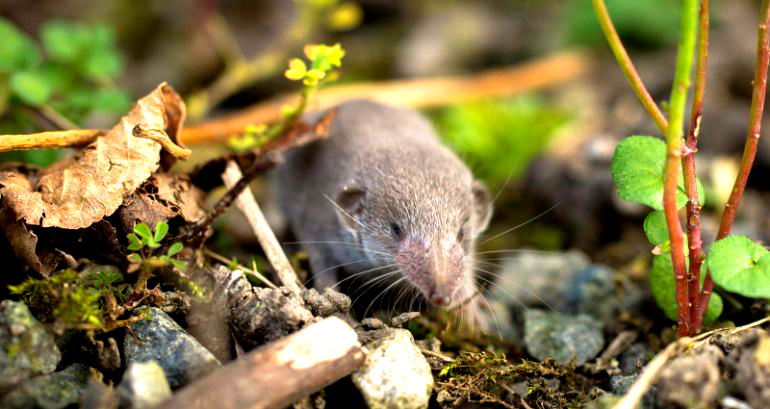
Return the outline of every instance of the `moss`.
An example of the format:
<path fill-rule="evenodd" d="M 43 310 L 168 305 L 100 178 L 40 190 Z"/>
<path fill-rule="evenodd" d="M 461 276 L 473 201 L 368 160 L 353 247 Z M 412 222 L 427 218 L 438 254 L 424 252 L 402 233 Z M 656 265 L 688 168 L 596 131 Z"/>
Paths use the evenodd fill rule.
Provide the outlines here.
<path fill-rule="evenodd" d="M 513 394 L 517 394 L 533 407 L 542 407 L 544 402 L 550 403 L 550 407 L 571 408 L 581 408 L 594 397 L 590 391 L 592 386 L 588 379 L 576 373 L 574 363 L 564 366 L 558 365 L 552 360 L 547 360 L 542 363 L 524 360 L 516 363 L 509 361 L 505 356 L 486 352 L 473 353 L 467 352 L 459 355 L 456 359 L 437 371 L 437 380 L 436 393 L 443 395 L 442 401 L 445 407 L 453 407 L 462 402 L 490 403 L 505 407 L 513 407 L 510 402 Z M 526 385 L 526 391 L 513 387 L 517 385 Z"/>
<path fill-rule="evenodd" d="M 21 295 L 25 302 L 36 314 L 43 321 L 53 323 L 55 328 L 59 329 L 72 328 L 84 328 L 95 329 L 102 328 L 107 319 L 104 298 L 109 294 L 124 299 L 127 285 L 116 285 L 122 278 L 121 274 L 112 270 L 88 270 L 81 272 L 68 269 L 56 273 L 46 279 L 29 278 L 18 286 L 9 286 L 10 291 L 15 294 Z"/>

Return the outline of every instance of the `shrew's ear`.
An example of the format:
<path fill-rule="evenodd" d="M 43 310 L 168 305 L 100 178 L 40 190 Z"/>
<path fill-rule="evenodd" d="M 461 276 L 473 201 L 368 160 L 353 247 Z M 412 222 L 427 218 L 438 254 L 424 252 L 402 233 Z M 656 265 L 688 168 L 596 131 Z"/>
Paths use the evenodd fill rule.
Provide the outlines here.
<path fill-rule="evenodd" d="M 484 231 L 488 227 L 493 211 L 491 201 L 491 196 L 487 188 L 480 181 L 474 181 L 472 187 L 473 207 L 475 222 L 475 234 L 477 235 Z"/>
<path fill-rule="evenodd" d="M 366 190 L 354 185 L 352 186 L 345 186 L 337 195 L 335 201 L 338 218 L 343 226 L 348 230 L 355 234 L 362 226 L 359 220 L 360 215 L 364 208 L 366 194 Z"/>

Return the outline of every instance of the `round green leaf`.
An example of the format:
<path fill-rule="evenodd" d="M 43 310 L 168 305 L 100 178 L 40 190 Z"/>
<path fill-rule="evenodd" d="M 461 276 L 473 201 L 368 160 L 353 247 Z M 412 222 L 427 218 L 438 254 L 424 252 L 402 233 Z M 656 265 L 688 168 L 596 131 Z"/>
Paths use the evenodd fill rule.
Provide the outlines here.
<path fill-rule="evenodd" d="M 625 138 L 617 146 L 611 165 L 611 173 L 619 195 L 622 199 L 646 205 L 656 210 L 663 210 L 664 173 L 666 156 L 666 145 L 661 139 L 649 136 L 641 136 L 637 135 Z M 686 204 L 687 198 L 682 187 L 682 175 L 680 171 L 679 176 L 679 186 L 676 199 L 678 209 Z M 703 187 L 698 180 L 697 186 L 701 202 L 704 197 Z"/>
<path fill-rule="evenodd" d="M 13 93 L 26 103 L 33 105 L 39 105 L 45 103 L 51 96 L 52 90 L 46 80 L 45 76 L 36 71 L 19 71 L 12 75 L 10 81 L 10 86 Z"/>
<path fill-rule="evenodd" d="M 171 245 L 167 252 L 167 256 L 171 257 L 182 251 L 184 245 L 180 242 L 176 242 Z"/>
<path fill-rule="evenodd" d="M 654 245 L 661 244 L 669 240 L 669 236 L 665 218 L 665 213 L 659 209 L 648 214 L 645 218 L 643 228 L 648 240 Z"/>
<path fill-rule="evenodd" d="M 676 285 L 670 253 L 653 257 L 652 270 L 650 274 L 650 284 L 653 296 L 657 304 L 664 312 L 669 319 L 677 322 Z M 721 297 L 717 293 L 712 293 L 704 318 L 703 323 L 708 324 L 714 321 L 722 314 L 723 304 Z M 703 268 L 700 276 L 702 285 L 705 278 L 705 271 Z"/>
<path fill-rule="evenodd" d="M 18 30 L 15 26 L 5 19 L 0 18 L 0 72 L 4 72 L 9 73 L 16 70 L 28 68 L 36 63 L 39 59 L 39 52 L 34 42 L 26 35 Z"/>
<path fill-rule="evenodd" d="M 148 225 L 143 223 L 141 223 L 134 226 L 134 232 L 145 242 L 153 238 L 152 233 Z"/>
<path fill-rule="evenodd" d="M 727 290 L 750 298 L 770 298 L 770 251 L 746 237 L 737 235 L 725 238 L 714 243 L 708 253 L 708 265 L 715 283 Z"/>

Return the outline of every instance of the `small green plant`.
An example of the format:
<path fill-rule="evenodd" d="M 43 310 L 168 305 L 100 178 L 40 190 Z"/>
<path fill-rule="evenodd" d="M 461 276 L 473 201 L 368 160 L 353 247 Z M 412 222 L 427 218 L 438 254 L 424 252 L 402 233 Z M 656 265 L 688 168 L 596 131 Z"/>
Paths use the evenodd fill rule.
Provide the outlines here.
<path fill-rule="evenodd" d="M 570 121 L 569 111 L 549 105 L 540 98 L 528 95 L 514 98 L 480 101 L 455 105 L 435 111 L 432 116 L 443 139 L 468 162 L 477 176 L 483 180 L 494 190 L 500 189 L 511 174 L 515 178 L 526 168 L 529 161 L 546 147 L 554 134 Z M 509 163 L 513 163 L 515 167 L 511 169 Z"/>
<path fill-rule="evenodd" d="M 112 29 L 105 25 L 89 25 L 55 21 L 46 22 L 39 33 L 40 44 L 18 29 L 8 20 L 0 17 L 0 106 L 0 133 L 17 133 L 39 129 L 29 111 L 35 111 L 63 128 L 75 128 L 93 112 L 122 113 L 130 107 L 131 100 L 127 94 L 116 86 L 114 81 L 122 71 L 122 60 L 116 48 Z M 59 158 L 56 150 L 4 154 L 2 158 L 32 162 L 41 165 L 47 165 Z"/>
<path fill-rule="evenodd" d="M 11 293 L 20 295 L 26 304 L 38 312 L 38 317 L 43 317 L 53 323 L 55 329 L 59 331 L 66 329 L 86 329 L 90 330 L 99 329 L 109 329 L 119 325 L 119 321 L 115 320 L 116 298 L 125 298 L 129 289 L 128 284 L 121 284 L 123 277 L 119 272 L 111 270 L 102 270 L 78 272 L 68 269 L 54 273 L 51 277 L 42 279 L 30 278 L 18 285 L 9 287 Z"/>
<path fill-rule="evenodd" d="M 337 73 L 336 69 L 340 68 L 345 52 L 339 43 L 332 46 L 320 44 L 305 45 L 304 52 L 309 61 L 309 65 L 300 58 L 294 58 L 289 61 L 289 65 L 284 74 L 286 78 L 295 81 L 303 81 L 304 87 L 297 105 L 287 105 L 282 108 L 282 119 L 276 124 L 269 126 L 265 124 L 253 124 L 248 126 L 243 133 L 231 136 L 228 140 L 228 146 L 237 152 L 244 152 L 259 148 L 267 142 L 280 135 L 297 121 L 306 108 L 309 100 L 323 83 L 337 79 Z"/>
<path fill-rule="evenodd" d="M 632 136 L 625 139 L 617 146 L 612 164 L 612 176 L 621 198 L 648 206 L 654 210 L 644 220 L 644 232 L 655 247 L 650 280 L 654 297 L 667 316 L 677 321 L 680 336 L 691 336 L 700 331 L 701 325 L 717 319 L 722 311 L 722 300 L 713 290 L 715 283 L 726 291 L 753 298 L 770 298 L 770 252 L 761 245 L 743 236 L 729 234 L 756 154 L 766 90 L 768 63 L 770 56 L 770 0 L 763 0 L 760 9 L 759 37 L 751 109 L 745 147 L 738 174 L 730 196 L 724 208 L 716 241 L 707 252 L 703 249 L 700 215 L 704 196 L 703 189 L 696 176 L 695 160 L 705 89 L 708 50 L 709 0 L 683 0 L 681 11 L 681 34 L 673 86 L 666 117 L 650 96 L 624 48 L 609 16 L 604 0 L 593 0 L 594 8 L 606 37 L 623 71 L 646 110 L 665 136 L 666 141 L 650 136 Z M 692 112 L 687 133 L 683 132 L 684 114 L 695 53 L 697 58 Z M 682 227 L 679 210 L 685 206 L 686 237 Z"/>
<path fill-rule="evenodd" d="M 128 269 L 129 272 L 134 272 L 138 270 L 140 274 L 135 287 L 135 291 L 142 291 L 146 289 L 147 281 L 150 277 L 153 270 L 165 267 L 170 265 L 178 270 L 183 271 L 186 266 L 185 262 L 173 257 L 183 250 L 183 244 L 179 242 L 173 243 L 167 250 L 165 254 L 157 255 L 153 255 L 154 251 L 161 247 L 161 242 L 167 235 L 169 228 L 168 224 L 164 222 L 158 222 L 153 232 L 147 224 L 141 223 L 134 226 L 134 232 L 127 235 L 128 243 L 127 249 L 135 252 L 128 255 L 128 259 L 131 264 Z M 195 292 L 200 292 L 198 287 L 194 285 L 187 285 Z"/>

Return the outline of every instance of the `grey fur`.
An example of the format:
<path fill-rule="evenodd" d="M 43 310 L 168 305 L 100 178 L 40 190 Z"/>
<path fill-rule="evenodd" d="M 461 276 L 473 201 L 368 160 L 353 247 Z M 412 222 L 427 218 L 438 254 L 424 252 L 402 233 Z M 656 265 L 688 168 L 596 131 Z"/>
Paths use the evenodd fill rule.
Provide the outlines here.
<path fill-rule="evenodd" d="M 291 152 L 278 170 L 275 183 L 279 202 L 297 237 L 308 250 L 316 288 L 329 287 L 350 274 L 395 263 L 401 271 L 396 278 L 406 277 L 430 300 L 448 306 L 460 303 L 475 293 L 472 251 L 475 239 L 487 226 L 491 212 L 488 193 L 455 154 L 441 144 L 430 124 L 417 112 L 399 109 L 368 101 L 352 101 L 339 105 L 330 130 L 330 137 Z M 372 275 L 395 271 L 395 267 L 375 270 Z M 313 243 L 320 242 L 343 242 L 347 244 Z M 464 221 L 462 237 L 458 236 Z"/>

